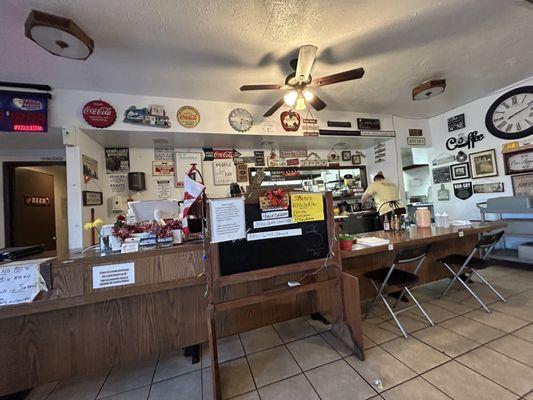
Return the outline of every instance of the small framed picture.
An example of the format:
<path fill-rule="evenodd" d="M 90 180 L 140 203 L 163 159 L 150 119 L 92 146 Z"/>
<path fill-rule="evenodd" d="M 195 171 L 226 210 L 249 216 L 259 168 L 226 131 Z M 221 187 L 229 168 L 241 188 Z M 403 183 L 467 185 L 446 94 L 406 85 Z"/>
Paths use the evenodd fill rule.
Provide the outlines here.
<path fill-rule="evenodd" d="M 341 154 L 342 161 L 350 161 L 351 159 L 351 151 L 347 150 L 349 151 L 342 151 Z"/>
<path fill-rule="evenodd" d="M 472 172 L 472 179 L 492 177 L 498 176 L 498 172 L 496 160 L 496 154 L 495 149 L 490 149 L 492 150 L 487 150 L 469 154 L 469 156 Z"/>
<path fill-rule="evenodd" d="M 361 155 L 352 155 L 351 157 L 352 165 L 360 165 L 361 163 Z"/>
<path fill-rule="evenodd" d="M 95 206 L 102 205 L 103 203 L 103 196 L 102 192 L 90 191 L 84 191 L 83 190 L 82 195 L 83 206 Z"/>
<path fill-rule="evenodd" d="M 465 163 L 455 164 L 450 166 L 452 180 L 458 180 L 470 178 L 470 171 L 469 164 L 470 163 L 466 162 Z"/>
<path fill-rule="evenodd" d="M 533 173 L 526 173 L 528 174 L 513 175 L 511 178 L 514 196 L 533 196 Z"/>

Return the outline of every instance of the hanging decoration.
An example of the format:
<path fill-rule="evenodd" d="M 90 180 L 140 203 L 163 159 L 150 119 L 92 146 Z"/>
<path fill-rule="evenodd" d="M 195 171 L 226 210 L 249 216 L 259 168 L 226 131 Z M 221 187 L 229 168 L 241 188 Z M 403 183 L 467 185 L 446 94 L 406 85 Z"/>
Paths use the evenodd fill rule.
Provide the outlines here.
<path fill-rule="evenodd" d="M 302 119 L 303 125 L 303 135 L 306 136 L 318 136 L 319 134 L 319 127 L 317 118 L 314 117 L 310 109 L 307 109 L 306 116 Z"/>
<path fill-rule="evenodd" d="M 293 132 L 298 130 L 300 126 L 301 118 L 299 114 L 295 111 L 291 110 L 287 111 L 283 111 L 280 115 L 280 118 L 281 124 L 284 130 L 289 132 Z"/>
<path fill-rule="evenodd" d="M 266 192 L 264 196 L 260 196 L 259 198 L 260 210 L 275 209 L 287 209 L 289 205 L 289 196 L 284 190 L 280 188 L 281 189 L 271 190 Z"/>

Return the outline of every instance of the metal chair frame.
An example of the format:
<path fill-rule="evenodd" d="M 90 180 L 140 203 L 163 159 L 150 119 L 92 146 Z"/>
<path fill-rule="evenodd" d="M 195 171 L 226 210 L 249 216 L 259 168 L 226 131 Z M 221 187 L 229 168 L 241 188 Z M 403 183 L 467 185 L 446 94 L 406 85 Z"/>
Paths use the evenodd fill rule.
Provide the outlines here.
<path fill-rule="evenodd" d="M 378 299 L 381 298 L 385 305 L 405 339 L 407 339 L 408 335 L 399 320 L 397 315 L 415 307 L 417 307 L 428 321 L 431 327 L 435 325 L 432 320 L 413 295 L 407 286 L 402 286 L 402 291 L 400 295 L 393 306 L 391 307 L 383 294 L 388 285 L 389 279 L 397 265 L 405 264 L 418 261 L 418 264 L 412 274 L 417 275 L 424 261 L 427 254 L 427 249 L 424 253 L 416 257 L 408 259 L 395 259 L 380 287 L 379 288 L 375 281 L 369 278 L 371 283 L 377 291 L 377 295 L 373 299 L 371 304 L 364 316 L 363 319 L 367 318 Z M 415 304 L 397 311 L 394 311 L 404 295 L 405 292 Z"/>
<path fill-rule="evenodd" d="M 452 267 L 443 261 L 441 262 L 453 276 L 453 277 L 443 292 L 440 297 L 441 299 L 445 296 L 456 281 L 459 281 L 467 290 L 480 304 L 487 313 L 491 312 L 490 310 L 475 292 L 468 286 L 467 282 L 471 276 L 473 274 L 479 278 L 481 282 L 488 286 L 493 293 L 503 302 L 507 304 L 507 300 L 474 268 L 467 266 L 472 258 L 478 251 L 482 259 L 487 260 L 490 254 L 495 247 L 497 243 L 503 235 L 503 232 L 489 235 L 496 239 L 487 243 L 483 243 L 483 238 L 481 238 L 457 272 L 454 271 Z M 468 279 L 464 280 L 459 277 L 468 272 Z"/>

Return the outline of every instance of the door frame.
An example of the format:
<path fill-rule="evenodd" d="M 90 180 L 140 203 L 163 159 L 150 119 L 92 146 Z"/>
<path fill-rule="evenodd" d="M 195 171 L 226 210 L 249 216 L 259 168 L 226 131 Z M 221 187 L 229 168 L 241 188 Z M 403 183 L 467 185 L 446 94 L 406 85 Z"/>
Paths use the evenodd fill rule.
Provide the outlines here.
<path fill-rule="evenodd" d="M 3 163 L 3 175 L 4 191 L 3 195 L 4 199 L 4 217 L 5 225 L 4 229 L 5 233 L 5 247 L 11 247 L 13 244 L 13 203 L 14 185 L 15 181 L 14 176 L 15 168 L 20 167 L 43 166 L 66 166 L 66 161 L 7 161 Z"/>

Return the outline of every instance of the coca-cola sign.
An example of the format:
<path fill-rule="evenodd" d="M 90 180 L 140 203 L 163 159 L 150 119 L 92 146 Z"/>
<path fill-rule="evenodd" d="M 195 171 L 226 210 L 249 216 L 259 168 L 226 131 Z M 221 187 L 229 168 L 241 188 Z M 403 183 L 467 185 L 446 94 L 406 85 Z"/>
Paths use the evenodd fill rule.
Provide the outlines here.
<path fill-rule="evenodd" d="M 115 122 L 116 118 L 116 112 L 114 108 L 108 103 L 104 101 L 100 100 L 94 100 L 87 103 L 83 108 L 82 114 L 85 121 L 90 125 L 97 128 L 106 128 L 110 126 Z"/>

